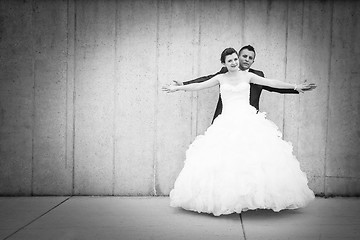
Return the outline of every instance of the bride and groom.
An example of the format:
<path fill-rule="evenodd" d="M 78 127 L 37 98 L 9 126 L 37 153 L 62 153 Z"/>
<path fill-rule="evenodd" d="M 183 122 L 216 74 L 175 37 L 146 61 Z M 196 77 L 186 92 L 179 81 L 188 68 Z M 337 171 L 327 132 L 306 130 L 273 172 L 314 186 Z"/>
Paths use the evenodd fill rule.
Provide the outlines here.
<path fill-rule="evenodd" d="M 221 55 L 221 62 L 224 68 L 218 73 L 183 83 L 177 82 L 163 87 L 163 91 L 172 92 L 181 90 L 190 91 L 195 91 L 219 85 L 221 97 L 216 110 L 213 123 L 203 135 L 197 136 L 186 152 L 186 159 L 183 168 L 175 182 L 174 187 L 170 193 L 170 205 L 198 212 L 212 213 L 216 216 L 223 214 L 238 213 L 251 209 L 271 209 L 276 210 L 301 208 L 314 198 L 314 193 L 308 188 L 306 174 L 302 172 L 298 161 L 292 152 L 292 145 L 281 138 L 281 133 L 273 122 L 267 120 L 263 114 L 258 114 L 258 107 L 259 99 L 262 89 L 284 93 L 290 93 L 301 92 L 314 89 L 317 85 L 304 82 L 298 85 L 272 79 L 263 78 L 263 72 L 249 69 L 255 58 L 255 50 L 250 46 L 246 46 L 237 53 L 234 48 L 226 48 Z"/>

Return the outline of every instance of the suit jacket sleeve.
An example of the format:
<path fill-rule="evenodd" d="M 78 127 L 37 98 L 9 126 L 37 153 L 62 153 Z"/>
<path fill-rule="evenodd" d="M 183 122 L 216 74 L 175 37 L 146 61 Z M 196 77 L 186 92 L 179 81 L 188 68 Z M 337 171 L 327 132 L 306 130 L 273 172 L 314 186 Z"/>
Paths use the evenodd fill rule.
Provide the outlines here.
<path fill-rule="evenodd" d="M 275 92 L 283 94 L 299 94 L 299 92 L 293 89 L 282 89 L 272 88 L 267 86 L 263 86 L 263 89 L 271 92 Z"/>
<path fill-rule="evenodd" d="M 265 90 L 272 92 L 275 92 L 283 94 L 299 94 L 299 92 L 293 89 L 282 89 L 274 88 L 267 86 L 266 86 L 261 87 Z M 264 77 L 264 73 L 260 71 L 258 71 L 258 75 L 262 77 Z"/>
<path fill-rule="evenodd" d="M 206 76 L 204 76 L 191 80 L 183 82 L 184 85 L 195 83 L 200 83 L 208 80 L 219 74 L 223 74 L 227 72 L 227 71 L 226 67 L 223 67 L 220 71 L 214 74 Z"/>

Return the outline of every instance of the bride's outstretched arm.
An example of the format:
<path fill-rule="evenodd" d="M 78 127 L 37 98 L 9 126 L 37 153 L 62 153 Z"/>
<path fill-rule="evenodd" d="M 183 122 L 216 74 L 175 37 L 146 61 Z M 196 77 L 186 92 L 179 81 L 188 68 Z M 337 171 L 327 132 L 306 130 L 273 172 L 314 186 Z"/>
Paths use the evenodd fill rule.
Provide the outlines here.
<path fill-rule="evenodd" d="M 218 76 L 216 76 L 205 82 L 189 84 L 185 85 L 177 85 L 173 84 L 167 85 L 162 87 L 162 90 L 169 93 L 181 90 L 186 91 L 196 91 L 212 87 L 218 85 L 219 85 L 219 83 Z"/>
<path fill-rule="evenodd" d="M 299 84 L 289 83 L 282 81 L 274 79 L 270 79 L 261 77 L 252 73 L 250 73 L 251 75 L 250 82 L 253 83 L 260 85 L 268 86 L 273 88 L 284 89 L 293 89 L 298 91 L 301 92 L 305 91 L 309 89 L 315 88 L 317 86 L 313 83 L 309 83 L 305 81 L 305 82 Z"/>

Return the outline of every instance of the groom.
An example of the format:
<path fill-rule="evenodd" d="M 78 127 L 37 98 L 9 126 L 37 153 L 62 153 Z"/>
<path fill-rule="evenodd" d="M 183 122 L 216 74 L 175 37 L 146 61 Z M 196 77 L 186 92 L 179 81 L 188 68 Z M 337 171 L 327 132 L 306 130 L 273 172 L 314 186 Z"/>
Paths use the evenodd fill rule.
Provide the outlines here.
<path fill-rule="evenodd" d="M 286 89 L 278 89 L 260 85 L 250 83 L 250 104 L 258 110 L 259 110 L 259 101 L 261 93 L 263 89 L 271 92 L 275 92 L 285 94 L 289 93 L 290 94 L 297 94 L 300 92 L 308 91 L 316 88 L 316 85 L 312 83 L 306 85 L 308 86 L 304 88 Z M 253 73 L 259 76 L 264 77 L 264 73 L 262 71 L 256 70 L 250 68 L 254 62 L 256 54 L 254 49 L 250 44 L 241 48 L 239 52 L 239 66 L 240 70 L 244 71 L 248 71 Z M 228 71 L 226 67 L 222 67 L 220 71 L 214 74 L 197 78 L 196 79 L 184 82 L 174 81 L 175 85 L 185 85 L 193 83 L 198 83 L 206 81 L 219 74 L 223 74 Z M 220 95 L 215 112 L 212 123 L 216 117 L 222 112 L 222 102 Z"/>

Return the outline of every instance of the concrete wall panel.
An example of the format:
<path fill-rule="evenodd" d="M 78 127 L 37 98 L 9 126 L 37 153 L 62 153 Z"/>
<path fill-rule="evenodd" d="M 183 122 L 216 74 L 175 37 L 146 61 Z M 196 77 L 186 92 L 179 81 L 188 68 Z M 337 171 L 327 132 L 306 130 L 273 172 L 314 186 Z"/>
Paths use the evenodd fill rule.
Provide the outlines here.
<path fill-rule="evenodd" d="M 288 17 L 286 57 L 286 78 L 288 82 L 299 83 L 303 81 L 307 70 L 303 65 L 305 53 L 303 50 L 305 44 L 304 37 L 303 17 L 304 11 L 304 2 L 300 1 L 289 1 L 288 10 Z M 313 91 L 298 95 L 289 94 L 285 95 L 284 112 L 284 139 L 291 142 L 293 146 L 293 152 L 300 162 L 301 167 L 308 175 L 309 184 L 310 188 L 320 194 L 324 193 L 324 176 L 321 174 L 314 175 L 311 170 L 312 166 L 312 163 L 308 163 L 303 159 L 298 150 L 299 132 L 304 130 L 300 124 L 303 117 L 303 113 L 301 110 L 301 99 L 315 96 L 317 89 Z M 309 79 L 309 82 L 318 82 L 314 79 Z M 305 108 L 303 111 L 307 111 Z"/>
<path fill-rule="evenodd" d="M 32 33 L 32 7 L 31 2 L 20 3 L 20 1 L 1 1 L 0 4 L 0 113 L 0 193 L 3 195 L 30 195 L 32 190 L 32 148 L 33 126 L 33 87 L 34 83 L 33 60 Z"/>
<path fill-rule="evenodd" d="M 115 2 L 113 1 L 95 1 L 76 1 L 75 8 L 76 19 L 75 28 L 76 33 L 75 42 L 75 129 L 75 161 L 74 159 L 75 169 L 74 177 L 75 183 L 74 194 L 112 194 L 113 190 L 114 133 L 113 129 L 114 121 L 114 83 L 115 47 L 114 43 L 115 35 Z"/>
<path fill-rule="evenodd" d="M 196 70 L 196 61 L 198 45 L 198 20 L 195 15 L 199 6 L 193 1 L 174 1 L 172 2 L 160 2 L 159 8 L 158 45 L 158 92 L 156 136 L 156 175 L 155 189 L 157 195 L 167 195 L 173 187 L 174 182 L 183 166 L 185 158 L 185 152 L 192 140 L 192 120 L 196 115 L 196 111 L 192 112 L 193 101 L 191 92 L 179 92 L 168 94 L 164 92 L 160 91 L 160 87 L 174 80 L 184 81 L 193 77 Z"/>
<path fill-rule="evenodd" d="M 266 78 L 277 79 L 285 81 L 286 32 L 287 26 L 287 4 L 282 1 L 268 1 L 245 1 L 245 12 L 244 45 L 253 45 L 257 53 L 253 67 L 264 72 Z M 260 112 L 267 112 L 267 117 L 277 125 L 282 132 L 283 126 L 283 112 L 284 96 L 279 94 L 271 93 L 263 90 L 260 101 Z"/>
<path fill-rule="evenodd" d="M 335 177 L 330 176 L 326 178 L 326 184 L 325 189 L 327 197 L 328 196 L 344 196 L 359 197 L 360 189 L 360 182 L 359 178 L 336 177 Z"/>
<path fill-rule="evenodd" d="M 301 1 L 290 1 L 288 7 L 287 41 L 286 54 L 286 77 L 287 81 L 292 82 L 298 82 L 302 80 L 304 70 L 301 64 L 303 56 L 303 51 L 301 50 L 303 34 L 303 24 L 302 20 L 303 14 L 303 9 L 304 3 Z M 284 107 L 284 122 L 283 135 L 285 140 L 291 142 L 293 146 L 293 152 L 297 157 L 297 146 L 299 125 L 300 111 L 300 97 L 297 95 L 287 94 L 283 97 L 285 98 Z"/>
<path fill-rule="evenodd" d="M 253 68 L 262 70 L 267 77 L 283 79 L 289 82 L 299 82 L 306 78 L 319 86 L 315 91 L 299 95 L 282 95 L 263 92 L 260 109 L 283 130 L 285 140 L 291 141 L 302 168 L 309 176 L 310 186 L 316 193 L 330 195 L 359 195 L 359 163 L 359 73 L 359 3 L 355 1 L 274 1 L 262 0 L 222 1 L 218 0 L 130 1 L 76 1 L 72 0 L 46 1 L 0 1 L 0 195 L 84 194 L 89 195 L 167 195 L 183 165 L 186 150 L 197 134 L 204 132 L 210 124 L 218 98 L 218 87 L 196 93 L 182 92 L 167 94 L 161 91 L 161 86 L 174 79 L 184 81 L 217 72 L 221 67 L 219 60 L 221 51 L 227 47 L 239 48 L 250 43 L 258 52 Z"/>
<path fill-rule="evenodd" d="M 115 155 L 115 194 L 128 195 L 149 195 L 153 194 L 154 178 L 154 157 L 156 109 L 157 81 L 157 8 L 156 1 L 128 1 L 118 3 L 117 8 L 116 65 L 116 89 L 115 130 L 116 134 Z"/>
<path fill-rule="evenodd" d="M 220 70 L 223 66 L 220 61 L 220 57 L 222 52 L 225 48 L 232 47 L 237 50 L 240 48 L 241 44 L 242 22 L 243 5 L 241 2 L 227 1 L 202 1 L 200 4 L 200 26 L 201 26 L 199 39 L 200 43 L 199 56 L 199 75 L 192 77 L 204 76 L 214 74 Z M 197 134 L 203 134 L 210 125 L 215 111 L 219 95 L 219 87 L 213 87 L 213 88 L 202 90 L 198 92 L 197 112 Z M 214 28 L 215 25 L 224 26 L 221 28 Z"/>
<path fill-rule="evenodd" d="M 360 77 L 359 69 L 360 65 L 360 49 L 359 45 L 360 39 L 360 24 L 357 19 L 357 15 L 360 10 L 360 2 L 346 1 L 344 2 L 335 2 L 334 8 L 333 19 L 331 58 L 331 71 L 329 87 L 329 98 L 328 103 L 329 107 L 328 120 L 327 152 L 326 175 L 327 176 L 336 178 L 327 178 L 326 183 L 327 191 L 332 193 L 340 191 L 344 194 L 349 195 L 355 192 L 359 193 L 360 162 L 359 161 L 360 151 L 359 147 L 360 143 Z M 333 184 L 338 181 L 345 182 L 347 186 L 345 189 L 341 183 Z M 339 179 L 339 177 L 344 178 L 356 178 L 354 179 Z"/>
<path fill-rule="evenodd" d="M 307 79 L 311 82 L 315 82 L 318 86 L 315 91 L 300 95 L 300 114 L 298 136 L 298 157 L 302 163 L 302 167 L 309 175 L 317 177 L 324 177 L 325 151 L 327 114 L 327 103 L 329 71 L 331 32 L 331 16 L 332 8 L 331 1 L 307 1 L 304 3 L 303 24 L 303 33 L 301 49 L 303 50 L 301 65 L 303 66 L 300 78 Z"/>
<path fill-rule="evenodd" d="M 71 194 L 72 190 L 72 161 L 68 162 L 66 156 L 66 112 L 67 108 L 66 104 L 67 64 L 67 30 L 67 4 L 60 1 L 53 2 L 41 1 L 35 1 L 33 6 L 34 32 L 33 30 L 35 57 L 34 69 L 35 79 L 35 111 L 34 115 L 35 119 L 34 132 L 34 151 L 33 155 L 34 159 L 33 166 L 34 170 L 33 193 L 37 195 L 50 194 L 58 195 Z"/>

